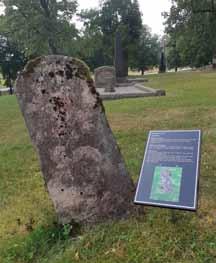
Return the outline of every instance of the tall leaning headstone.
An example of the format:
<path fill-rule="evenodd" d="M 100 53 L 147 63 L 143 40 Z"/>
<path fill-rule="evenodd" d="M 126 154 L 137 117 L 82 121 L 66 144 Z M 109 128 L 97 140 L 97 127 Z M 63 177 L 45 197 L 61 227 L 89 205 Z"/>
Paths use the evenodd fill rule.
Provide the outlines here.
<path fill-rule="evenodd" d="M 16 81 L 16 94 L 31 138 L 38 152 L 45 184 L 55 207 L 60 223 L 68 223 L 72 221 L 83 223 L 92 223 L 101 222 L 109 219 L 126 217 L 133 209 L 134 185 L 127 172 L 120 152 L 106 118 L 103 105 L 96 91 L 87 66 L 82 62 L 73 58 L 61 56 L 48 56 L 38 58 L 29 62 Z"/>
<path fill-rule="evenodd" d="M 115 37 L 115 54 L 114 63 L 115 65 L 117 82 L 122 83 L 120 82 L 125 82 L 127 81 L 128 73 L 128 55 L 126 50 L 123 46 L 121 35 L 122 34 L 118 31 L 117 30 Z"/>

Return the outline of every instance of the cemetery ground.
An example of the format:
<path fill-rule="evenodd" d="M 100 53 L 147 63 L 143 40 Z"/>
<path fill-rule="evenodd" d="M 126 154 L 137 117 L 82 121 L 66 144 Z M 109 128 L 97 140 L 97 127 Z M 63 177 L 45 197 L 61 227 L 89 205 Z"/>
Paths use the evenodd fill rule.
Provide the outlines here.
<path fill-rule="evenodd" d="M 31 143 L 15 97 L 11 96 L 0 96 L 0 223 L 0 263 L 22 263 L 26 262 L 55 263 L 83 262 L 102 263 L 126 262 L 131 263 L 170 263 L 177 262 L 192 263 L 212 263 L 216 262 L 216 207 L 215 203 L 216 179 L 216 73 L 185 72 L 155 75 L 148 76 L 149 81 L 148 86 L 165 89 L 167 93 L 167 97 L 159 97 L 132 99 L 105 102 L 106 112 L 111 126 L 126 162 L 127 167 L 133 179 L 137 182 L 142 161 L 145 144 L 149 130 L 174 129 L 202 129 L 203 133 L 201 170 L 199 197 L 199 207 L 197 213 L 175 211 L 177 219 L 175 223 L 171 221 L 171 211 L 167 209 L 145 207 L 145 213 L 137 218 L 132 217 L 127 220 L 118 222 L 111 222 L 86 229 L 75 226 L 71 229 L 70 225 L 57 226 L 54 211 L 43 184 L 37 157 Z"/>

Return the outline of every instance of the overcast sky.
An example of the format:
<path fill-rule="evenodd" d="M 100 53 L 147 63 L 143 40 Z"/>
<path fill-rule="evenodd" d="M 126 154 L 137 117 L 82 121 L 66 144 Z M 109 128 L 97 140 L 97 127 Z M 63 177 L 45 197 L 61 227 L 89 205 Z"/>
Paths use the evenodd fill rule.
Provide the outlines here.
<path fill-rule="evenodd" d="M 164 26 L 163 25 L 163 19 L 161 15 L 161 13 L 165 11 L 169 11 L 169 9 L 171 5 L 171 0 L 139 0 L 140 8 L 143 14 L 143 23 L 146 24 L 151 27 L 153 33 L 159 34 L 162 35 L 163 33 Z M 79 5 L 79 9 L 85 9 L 93 7 L 97 7 L 99 4 L 99 0 L 78 0 Z M 0 8 L 0 14 L 1 12 L 1 6 Z"/>

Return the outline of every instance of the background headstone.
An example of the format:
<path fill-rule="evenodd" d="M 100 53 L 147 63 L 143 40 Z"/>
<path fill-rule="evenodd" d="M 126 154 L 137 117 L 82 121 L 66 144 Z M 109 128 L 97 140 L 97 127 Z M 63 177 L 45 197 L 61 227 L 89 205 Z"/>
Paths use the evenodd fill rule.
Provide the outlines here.
<path fill-rule="evenodd" d="M 116 74 L 115 69 L 114 67 L 106 66 L 102 66 L 104 67 L 100 67 L 96 69 L 95 68 L 94 74 L 95 78 L 95 82 L 96 88 L 104 88 L 105 90 L 105 92 L 113 92 L 115 91 L 116 79 Z"/>
<path fill-rule="evenodd" d="M 56 210 L 60 223 L 79 222 L 95 223 L 114 218 L 126 217 L 134 208 L 133 202 L 134 190 L 134 185 L 127 172 L 120 152 L 107 121 L 102 103 L 92 81 L 87 66 L 82 62 L 72 58 L 61 56 L 49 56 L 38 58 L 28 63 L 24 70 L 18 77 L 16 84 L 16 94 L 32 140 L 39 154 L 41 166 L 45 183 Z"/>

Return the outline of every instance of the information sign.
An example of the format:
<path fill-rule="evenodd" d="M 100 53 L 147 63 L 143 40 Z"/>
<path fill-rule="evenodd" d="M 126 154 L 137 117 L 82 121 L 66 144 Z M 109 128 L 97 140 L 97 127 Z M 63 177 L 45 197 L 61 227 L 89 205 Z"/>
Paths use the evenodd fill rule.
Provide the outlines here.
<path fill-rule="evenodd" d="M 196 211 L 197 207 L 198 180 L 199 174 L 200 153 L 201 135 L 201 130 L 188 130 L 186 131 L 150 131 L 146 147 L 143 163 L 137 188 L 134 203 L 139 204 L 180 209 Z"/>

